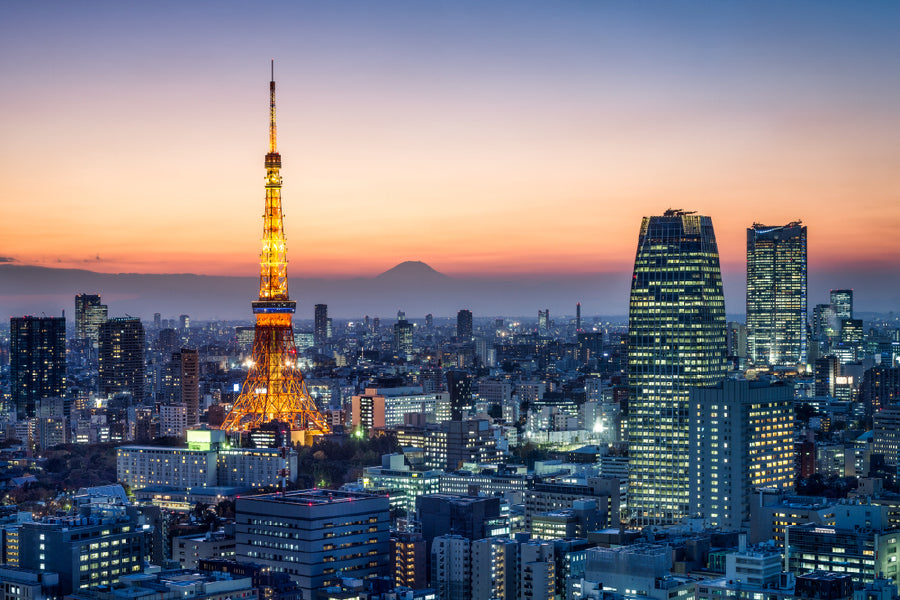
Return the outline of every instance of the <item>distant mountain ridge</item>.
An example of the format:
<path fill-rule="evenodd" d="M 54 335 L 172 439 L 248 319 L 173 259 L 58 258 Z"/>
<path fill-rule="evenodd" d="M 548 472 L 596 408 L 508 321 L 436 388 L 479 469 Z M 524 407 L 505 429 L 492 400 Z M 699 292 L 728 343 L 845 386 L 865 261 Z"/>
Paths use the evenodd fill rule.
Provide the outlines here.
<path fill-rule="evenodd" d="M 550 308 L 552 317 L 574 314 L 577 301 L 582 303 L 582 315 L 627 315 L 631 273 L 599 273 L 580 275 L 546 275 L 475 277 L 447 276 L 421 261 L 405 261 L 375 276 L 337 279 L 290 277 L 290 297 L 298 302 L 297 320 L 313 319 L 313 304 L 327 303 L 330 317 L 355 319 L 365 315 L 391 318 L 402 309 L 411 320 L 429 314 L 451 317 L 465 307 L 477 316 L 536 316 L 541 309 Z M 258 293 L 258 277 L 215 276 L 191 274 L 100 273 L 82 269 L 60 269 L 0 262 L 0 318 L 26 314 L 59 315 L 63 310 L 73 319 L 74 296 L 79 293 L 99 293 L 113 316 L 131 315 L 150 320 L 155 311 L 170 319 L 184 313 L 196 319 L 253 320 L 249 305 Z M 827 301 L 829 288 L 839 286 L 855 289 L 859 312 L 900 310 L 900 293 L 883 281 L 900 279 L 900 267 L 873 274 L 861 270 L 814 273 L 816 287 L 808 289 L 811 307 L 819 297 Z M 723 272 L 727 313 L 734 315 L 744 314 L 744 271 Z"/>
<path fill-rule="evenodd" d="M 405 261 L 375 276 L 335 280 L 290 276 L 290 295 L 298 302 L 297 319 L 312 319 L 314 304 L 323 303 L 329 306 L 329 315 L 339 318 L 358 318 L 365 315 L 389 318 L 402 309 L 411 319 L 431 313 L 437 316 L 454 316 L 459 309 L 468 308 L 478 316 L 501 315 L 536 315 L 539 309 L 550 308 L 552 315 L 573 314 L 576 302 L 582 302 L 583 314 L 627 314 L 627 278 L 617 274 L 600 274 L 589 276 L 552 276 L 524 281 L 514 279 L 454 277 L 441 273 L 422 261 Z M 252 320 L 250 304 L 258 290 L 258 278 L 188 274 L 169 274 L 101 273 L 80 269 L 61 269 L 5 263 L 0 265 L 0 318 L 21 314 L 59 314 L 64 310 L 73 319 L 74 296 L 79 293 L 99 293 L 112 316 L 128 314 L 147 319 L 158 311 L 165 319 L 186 313 L 197 319 Z"/>

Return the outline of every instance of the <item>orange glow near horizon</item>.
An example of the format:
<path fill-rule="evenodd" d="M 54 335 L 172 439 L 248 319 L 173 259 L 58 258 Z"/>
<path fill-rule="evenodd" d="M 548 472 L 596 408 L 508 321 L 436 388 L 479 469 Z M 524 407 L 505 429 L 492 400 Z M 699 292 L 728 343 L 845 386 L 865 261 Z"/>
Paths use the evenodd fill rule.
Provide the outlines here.
<path fill-rule="evenodd" d="M 743 270 L 747 228 L 755 222 L 777 225 L 800 219 L 808 226 L 810 270 L 858 269 L 895 262 L 900 253 L 899 113 L 894 9 L 843 12 L 842 7 L 771 5 L 771 19 L 740 5 L 708 7 L 698 13 L 666 3 L 643 11 L 636 7 L 557 5 L 511 11 L 463 2 L 440 11 L 385 1 L 378 10 L 344 11 L 330 5 L 303 9 L 281 3 L 276 24 L 268 12 L 242 7 L 212 11 L 181 5 L 159 15 L 123 5 L 104 11 L 61 7 L 53 13 L 16 5 L 0 28 L 0 59 L 8 93 L 0 97 L 0 241 L 0 262 L 114 272 L 258 276 L 267 136 L 269 57 L 277 57 L 279 139 L 289 277 L 372 277 L 406 260 L 419 260 L 450 276 L 487 276 L 631 272 L 641 218 L 679 207 L 712 217 L 725 271 Z"/>

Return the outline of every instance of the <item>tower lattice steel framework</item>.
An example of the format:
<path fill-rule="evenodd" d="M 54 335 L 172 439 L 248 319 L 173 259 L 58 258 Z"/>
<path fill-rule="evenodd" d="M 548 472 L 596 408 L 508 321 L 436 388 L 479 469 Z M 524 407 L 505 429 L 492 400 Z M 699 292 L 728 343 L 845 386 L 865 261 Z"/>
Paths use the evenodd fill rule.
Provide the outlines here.
<path fill-rule="evenodd" d="M 297 353 L 293 337 L 292 318 L 297 303 L 289 299 L 288 289 L 286 249 L 281 202 L 281 158 L 276 145 L 276 123 L 274 65 L 273 61 L 270 85 L 270 107 L 269 150 L 265 157 L 266 179 L 266 196 L 262 244 L 259 300 L 251 303 L 256 319 L 255 335 L 250 368 L 240 394 L 224 421 L 221 429 L 246 432 L 272 420 L 288 423 L 291 429 L 306 431 L 306 442 L 330 431 L 327 422 L 308 393 L 302 372 L 297 367 Z"/>

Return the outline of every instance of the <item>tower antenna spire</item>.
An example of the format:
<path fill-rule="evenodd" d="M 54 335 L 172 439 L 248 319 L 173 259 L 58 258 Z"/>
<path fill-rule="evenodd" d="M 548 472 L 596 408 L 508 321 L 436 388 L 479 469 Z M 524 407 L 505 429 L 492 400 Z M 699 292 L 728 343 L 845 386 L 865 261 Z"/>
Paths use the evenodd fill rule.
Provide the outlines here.
<path fill-rule="evenodd" d="M 277 153 L 277 147 L 276 113 L 275 96 L 274 63 L 274 58 L 271 62 L 270 99 L 270 116 L 269 139 L 269 153 Z"/>

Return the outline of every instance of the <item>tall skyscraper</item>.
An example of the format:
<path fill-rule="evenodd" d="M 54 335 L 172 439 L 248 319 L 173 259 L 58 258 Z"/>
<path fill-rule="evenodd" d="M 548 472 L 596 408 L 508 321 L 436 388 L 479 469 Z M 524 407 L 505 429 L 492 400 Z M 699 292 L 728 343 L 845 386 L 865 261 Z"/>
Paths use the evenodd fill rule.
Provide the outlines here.
<path fill-rule="evenodd" d="M 548 333 L 550 326 L 550 317 L 549 308 L 547 309 L 538 311 L 538 328 L 539 332 L 544 333 Z"/>
<path fill-rule="evenodd" d="M 37 403 L 44 398 L 65 396 L 66 386 L 66 341 L 65 337 L 66 325 L 64 317 L 44 317 L 27 316 L 10 318 L 10 377 L 12 401 L 16 409 L 16 415 L 19 420 L 37 417 Z"/>
<path fill-rule="evenodd" d="M 178 352 L 173 353 L 163 372 L 163 393 L 164 401 L 171 404 L 184 405 L 186 410 L 186 423 L 188 427 L 194 426 L 199 423 L 199 356 L 196 349 L 183 348 Z"/>
<path fill-rule="evenodd" d="M 679 210 L 667 210 L 663 216 L 644 217 L 640 230 L 630 297 L 628 345 L 628 377 L 633 396 L 629 403 L 628 431 L 630 464 L 629 503 L 633 520 L 640 524 L 676 522 L 689 514 L 689 391 L 692 387 L 716 384 L 725 377 L 726 324 L 719 256 L 711 219 Z"/>
<path fill-rule="evenodd" d="M 837 289 L 830 292 L 830 300 L 835 312 L 835 317 L 838 323 L 843 319 L 853 319 L 853 289 Z"/>
<path fill-rule="evenodd" d="M 751 361 L 758 366 L 791 366 L 806 365 L 807 356 L 807 228 L 798 221 L 784 226 L 767 226 L 756 223 L 747 230 L 746 306 L 749 354 Z"/>
<path fill-rule="evenodd" d="M 101 325 L 99 331 L 99 392 L 107 396 L 120 392 L 130 392 L 135 405 L 143 403 L 145 386 L 145 368 L 144 353 L 145 333 L 139 318 L 112 318 Z"/>
<path fill-rule="evenodd" d="M 108 311 L 107 306 L 101 303 L 100 295 L 82 294 L 75 295 L 75 339 L 81 341 L 90 341 L 92 345 L 96 345 L 98 342 L 99 325 L 107 320 Z"/>
<path fill-rule="evenodd" d="M 457 319 L 457 338 L 459 342 L 468 342 L 472 341 L 473 335 L 473 316 L 471 311 L 466 309 L 458 310 Z"/>
<path fill-rule="evenodd" d="M 314 343 L 318 346 L 326 344 L 328 339 L 328 325 L 327 304 L 316 304 L 314 308 Z"/>

